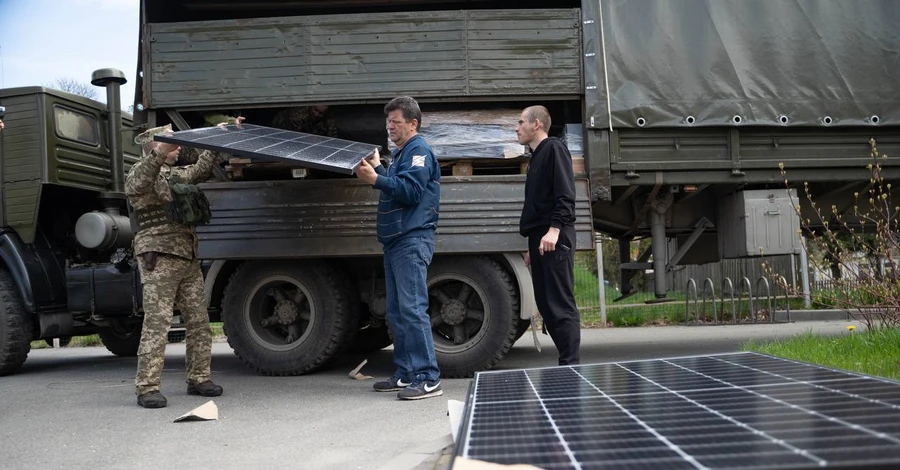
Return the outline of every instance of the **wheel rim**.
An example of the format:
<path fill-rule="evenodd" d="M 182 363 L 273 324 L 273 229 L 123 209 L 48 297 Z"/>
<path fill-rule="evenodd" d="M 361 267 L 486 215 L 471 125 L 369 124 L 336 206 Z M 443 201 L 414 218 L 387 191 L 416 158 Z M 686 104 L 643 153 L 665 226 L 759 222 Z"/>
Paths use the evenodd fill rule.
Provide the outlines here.
<path fill-rule="evenodd" d="M 486 294 L 477 282 L 466 276 L 455 274 L 443 274 L 428 280 L 429 298 L 429 307 L 428 311 L 431 321 L 435 350 L 446 353 L 458 353 L 475 347 L 485 335 L 487 331 L 486 325 L 490 324 L 491 313 Z"/>
<path fill-rule="evenodd" d="M 310 336 L 316 321 L 316 306 L 307 287 L 301 282 L 291 277 L 278 275 L 264 277 L 251 288 L 243 309 L 243 319 L 247 330 L 254 341 L 270 350 L 287 351 L 297 348 Z"/>

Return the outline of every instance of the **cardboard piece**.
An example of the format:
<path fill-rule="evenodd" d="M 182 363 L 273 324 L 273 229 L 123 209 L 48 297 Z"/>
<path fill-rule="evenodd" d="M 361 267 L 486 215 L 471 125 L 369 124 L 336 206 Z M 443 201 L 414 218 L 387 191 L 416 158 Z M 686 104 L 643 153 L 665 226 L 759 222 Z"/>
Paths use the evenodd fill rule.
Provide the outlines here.
<path fill-rule="evenodd" d="M 218 409 L 214 402 L 211 400 L 174 420 L 174 422 L 193 421 L 199 421 L 218 420 Z"/>
<path fill-rule="evenodd" d="M 348 375 L 351 379 L 360 380 L 364 380 L 373 379 L 374 377 L 366 375 L 361 374 L 360 372 L 363 366 L 367 364 L 367 360 L 363 360 L 356 368 L 351 371 Z"/>

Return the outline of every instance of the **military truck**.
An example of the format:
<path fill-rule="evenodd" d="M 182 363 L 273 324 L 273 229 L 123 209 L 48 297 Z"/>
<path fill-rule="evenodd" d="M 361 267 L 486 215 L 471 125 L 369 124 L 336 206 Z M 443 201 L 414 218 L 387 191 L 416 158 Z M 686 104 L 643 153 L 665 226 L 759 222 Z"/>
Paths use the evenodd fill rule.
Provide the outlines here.
<path fill-rule="evenodd" d="M 180 129 L 201 125 L 203 112 L 244 113 L 251 122 L 264 123 L 282 108 L 327 103 L 335 113 L 342 137 L 379 144 L 385 142 L 381 106 L 395 95 L 413 95 L 427 113 L 547 105 L 554 120 L 551 134 L 582 141 L 591 209 L 579 209 L 579 222 L 590 213 L 594 228 L 620 240 L 622 293 L 630 294 L 630 275 L 641 270 L 662 274 L 679 266 L 722 259 L 798 252 L 797 192 L 788 192 L 778 166 L 783 162 L 793 185 L 808 181 L 824 206 L 852 207 L 853 194 L 867 183 L 868 139 L 875 136 L 883 152 L 898 148 L 897 113 L 900 106 L 897 89 L 879 84 L 900 74 L 892 20 L 898 18 L 897 4 L 887 1 L 670 2 L 663 0 L 579 1 L 420 0 L 272 1 L 264 9 L 252 3 L 217 0 L 200 4 L 167 0 L 144 0 L 141 4 L 140 58 L 135 100 L 137 125 L 152 126 L 170 122 Z M 354 343 L 383 325 L 384 304 L 377 245 L 373 238 L 374 193 L 350 178 L 306 180 L 214 182 L 204 188 L 216 208 L 212 224 L 200 230 L 202 257 L 215 260 L 206 281 L 212 310 L 224 319 L 230 343 L 246 363 L 265 373 L 304 373 L 346 342 L 346 311 L 357 311 Z M 498 311 L 529 318 L 527 275 L 520 262 L 521 241 L 512 233 L 521 203 L 522 175 L 445 176 L 436 260 L 430 278 L 435 339 L 441 369 L 451 377 L 492 365 L 506 347 L 481 349 L 485 343 L 506 344 L 516 335 L 513 322 L 497 320 Z M 316 333 L 297 341 L 289 327 L 315 317 Z M 651 237 L 652 248 L 631 260 L 630 240 Z M 665 275 L 654 275 L 655 302 L 669 301 Z M 341 289 L 358 292 L 359 308 L 341 301 Z M 509 327 L 508 335 L 489 338 L 495 321 Z M 589 247 L 588 227 L 579 226 L 579 246 Z M 471 293 L 480 300 L 464 309 L 458 301 Z M 812 219 L 809 204 L 802 204 L 805 218 Z M 885 176 L 898 170 L 889 163 Z"/>
<path fill-rule="evenodd" d="M 889 1 L 670 2 L 663 0 L 538 2 L 534 1 L 312 0 L 266 2 L 142 0 L 134 123 L 136 131 L 169 122 L 180 130 L 203 125 L 205 112 L 242 113 L 253 123 L 266 123 L 280 108 L 316 104 L 331 104 L 344 138 L 384 144 L 382 104 L 397 94 L 415 95 L 426 112 L 546 105 L 552 112 L 555 136 L 581 130 L 587 179 L 578 178 L 579 248 L 591 247 L 590 226 L 620 239 L 622 293 L 630 292 L 629 275 L 639 270 L 665 271 L 717 259 L 794 252 L 798 249 L 792 208 L 796 202 L 816 225 L 809 205 L 788 196 L 778 165 L 783 162 L 793 185 L 807 180 L 821 207 L 853 208 L 853 193 L 864 191 L 869 138 L 877 138 L 880 151 L 893 155 L 900 146 L 897 117 L 900 101 L 896 87 L 884 85 L 900 73 L 894 28 L 898 5 Z M 245 363 L 266 374 L 292 374 L 313 371 L 340 350 L 377 348 L 388 344 L 378 244 L 374 240 L 374 197 L 372 190 L 350 178 L 286 177 L 204 183 L 214 209 L 214 221 L 199 231 L 212 319 L 223 319 L 230 344 Z M 521 261 L 522 240 L 514 233 L 524 180 L 521 174 L 446 175 L 435 263 L 429 277 L 435 341 L 442 370 L 451 377 L 496 365 L 533 312 L 527 271 Z M 631 261 L 630 240 L 650 236 L 652 248 Z M 653 276 L 657 301 L 668 301 L 665 275 Z M 899 170 L 888 160 L 883 176 L 893 179 Z"/>

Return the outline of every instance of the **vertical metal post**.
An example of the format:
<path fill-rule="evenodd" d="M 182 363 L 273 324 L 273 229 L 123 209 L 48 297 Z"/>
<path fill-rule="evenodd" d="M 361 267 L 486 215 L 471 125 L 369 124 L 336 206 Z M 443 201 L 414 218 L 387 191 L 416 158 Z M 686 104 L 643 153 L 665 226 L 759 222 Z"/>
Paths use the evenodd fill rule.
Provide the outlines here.
<path fill-rule="evenodd" d="M 653 259 L 654 281 L 654 289 L 656 298 L 661 299 L 665 298 L 667 290 L 666 275 L 666 261 L 667 248 L 666 243 L 665 220 L 664 214 L 657 210 L 651 209 L 650 215 L 651 227 L 651 246 Z"/>
<path fill-rule="evenodd" d="M 796 265 L 795 256 L 790 254 L 791 282 L 791 289 L 795 291 L 797 287 L 796 276 Z"/>
<path fill-rule="evenodd" d="M 607 314 L 605 296 L 605 286 L 604 265 L 602 247 L 603 238 L 600 233 L 596 233 L 595 238 L 598 279 L 598 286 L 601 324 L 605 328 L 607 325 Z"/>
<path fill-rule="evenodd" d="M 806 242 L 805 237 L 801 237 L 800 263 L 802 290 L 805 308 L 811 308 L 811 301 L 809 277 L 808 273 L 809 269 L 808 258 L 806 247 Z"/>

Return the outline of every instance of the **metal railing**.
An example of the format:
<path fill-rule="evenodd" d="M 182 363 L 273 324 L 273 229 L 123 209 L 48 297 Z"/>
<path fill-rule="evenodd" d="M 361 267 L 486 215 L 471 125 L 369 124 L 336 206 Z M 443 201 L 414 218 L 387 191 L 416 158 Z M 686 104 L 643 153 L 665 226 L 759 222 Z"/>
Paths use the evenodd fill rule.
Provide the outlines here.
<path fill-rule="evenodd" d="M 767 308 L 767 315 L 769 323 L 775 323 L 778 310 L 777 301 L 777 285 L 788 286 L 786 279 L 778 274 L 776 278 L 776 291 L 774 297 L 769 280 L 766 276 L 759 276 L 756 281 L 756 292 L 754 296 L 753 284 L 749 278 L 745 276 L 741 278 L 739 296 L 735 297 L 734 283 L 730 278 L 726 277 L 722 280 L 721 289 L 722 298 L 717 297 L 713 280 L 709 278 L 704 279 L 703 288 L 698 291 L 697 283 L 694 278 L 688 278 L 685 289 L 686 294 L 685 303 L 685 324 L 722 324 L 727 322 L 725 316 L 729 305 L 731 312 L 731 324 L 745 323 L 742 320 L 742 306 L 745 300 L 749 308 L 748 313 L 749 323 L 756 324 L 760 322 L 758 307 L 762 306 Z M 786 322 L 791 322 L 788 287 L 784 287 L 784 291 Z M 721 305 L 720 309 L 716 309 L 718 301 Z M 711 315 L 706 311 L 711 307 Z M 722 312 L 721 320 L 717 313 Z"/>

